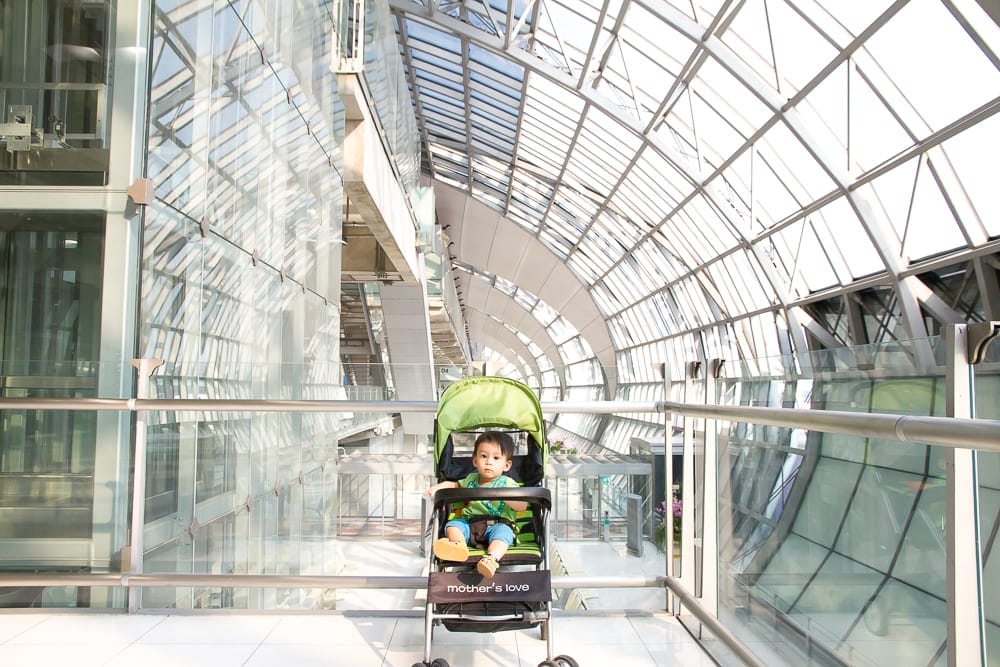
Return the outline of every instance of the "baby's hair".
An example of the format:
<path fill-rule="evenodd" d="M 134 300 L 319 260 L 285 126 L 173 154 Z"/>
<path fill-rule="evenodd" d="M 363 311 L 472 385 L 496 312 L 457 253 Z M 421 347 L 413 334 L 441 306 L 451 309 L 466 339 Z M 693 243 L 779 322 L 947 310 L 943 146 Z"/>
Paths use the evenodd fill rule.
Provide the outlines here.
<path fill-rule="evenodd" d="M 503 454 L 506 459 L 512 459 L 515 448 L 515 444 L 513 439 L 508 433 L 500 431 L 486 431 L 477 437 L 475 443 L 474 454 L 478 449 L 479 445 L 484 442 L 497 444 L 500 448 Z"/>

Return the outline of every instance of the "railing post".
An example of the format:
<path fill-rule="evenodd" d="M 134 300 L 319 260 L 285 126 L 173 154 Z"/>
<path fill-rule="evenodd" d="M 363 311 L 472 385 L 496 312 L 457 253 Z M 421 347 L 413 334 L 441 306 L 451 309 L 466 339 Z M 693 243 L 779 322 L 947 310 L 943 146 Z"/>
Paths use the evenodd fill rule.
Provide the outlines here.
<path fill-rule="evenodd" d="M 702 577 L 700 598 L 704 607 L 713 615 L 718 615 L 718 571 L 718 419 L 706 419 L 705 424 L 704 465 L 704 479 L 702 543 Z M 705 373 L 705 403 L 718 405 L 718 380 L 721 375 L 724 359 L 712 359 Z"/>
<path fill-rule="evenodd" d="M 681 490 L 682 510 L 681 539 L 681 586 L 692 593 L 697 594 L 696 583 L 695 550 L 694 538 L 695 496 L 696 484 L 694 459 L 695 455 L 695 417 L 683 416 L 682 486 Z M 700 373 L 702 363 L 697 361 L 689 363 L 686 369 L 684 385 L 684 402 L 692 400 L 694 395 L 694 384 Z"/>
<path fill-rule="evenodd" d="M 946 512 L 947 642 L 948 666 L 986 665 L 981 554 L 977 466 L 977 452 L 970 449 L 946 448 L 946 481 L 947 499 Z M 970 351 L 980 344 L 970 334 L 968 324 L 952 324 L 945 329 L 947 372 L 946 403 L 947 417 L 975 418 L 975 401 L 973 365 L 976 361 Z"/>
<path fill-rule="evenodd" d="M 674 535 L 673 498 L 672 492 L 674 483 L 672 437 L 672 412 L 664 411 L 664 475 L 663 479 L 664 489 L 664 514 L 663 518 L 664 534 L 664 545 L 666 560 L 665 574 L 669 577 L 674 577 L 678 575 L 674 563 L 675 540 Z M 662 378 L 664 402 L 669 401 L 670 381 L 668 365 L 664 363 L 658 365 L 657 369 Z M 674 596 L 670 589 L 666 587 L 666 611 L 673 615 L 674 603 Z"/>
<path fill-rule="evenodd" d="M 136 410 L 135 431 L 135 445 L 133 459 L 133 477 L 132 504 L 128 571 L 130 575 L 141 574 L 143 570 L 143 533 L 145 521 L 146 471 L 146 410 Z M 140 399 L 148 398 L 149 390 L 149 379 L 154 371 L 164 363 L 161 359 L 134 359 L 129 362 L 138 370 L 136 397 Z M 141 603 L 141 587 L 131 585 L 128 589 L 128 612 L 133 613 L 139 610 Z"/>

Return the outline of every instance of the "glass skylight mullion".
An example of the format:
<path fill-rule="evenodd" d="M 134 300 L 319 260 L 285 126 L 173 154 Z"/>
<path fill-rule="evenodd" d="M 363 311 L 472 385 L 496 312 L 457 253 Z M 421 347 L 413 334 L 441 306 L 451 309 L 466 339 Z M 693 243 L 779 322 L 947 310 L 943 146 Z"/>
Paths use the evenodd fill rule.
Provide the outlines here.
<path fill-rule="evenodd" d="M 433 44 L 416 42 L 411 39 L 408 43 L 410 50 L 410 67 L 414 70 L 423 70 L 432 71 L 444 76 L 464 78 L 464 73 L 460 64 L 455 64 L 459 54 L 438 48 Z"/>
<path fill-rule="evenodd" d="M 629 3 L 627 7 L 628 15 L 619 30 L 620 39 L 628 53 L 634 53 L 628 58 L 629 70 L 633 70 L 632 58 L 639 57 L 648 58 L 656 69 L 636 73 L 632 75 L 640 84 L 648 78 L 662 78 L 664 89 L 673 83 L 683 66 L 690 58 L 692 52 L 695 47 L 694 43 L 669 26 L 658 16 L 654 15 L 636 3 Z"/>
<path fill-rule="evenodd" d="M 592 246 L 587 248 L 576 248 L 566 260 L 566 265 L 575 275 L 579 277 L 584 284 L 592 285 L 597 278 L 604 272 L 595 257 L 595 251 Z"/>
<path fill-rule="evenodd" d="M 547 205 L 547 201 L 539 199 L 532 199 L 523 187 L 519 187 L 518 181 L 514 181 L 511 186 L 512 191 L 509 203 L 509 210 L 508 215 L 513 218 L 520 218 L 528 229 L 533 231 L 537 226 L 541 216 Z"/>
<path fill-rule="evenodd" d="M 421 92 L 421 105 L 425 106 L 428 100 L 436 101 L 440 104 L 460 106 L 464 105 L 464 86 L 461 81 L 455 81 L 429 74 L 426 70 L 415 70 L 414 84 Z"/>
<path fill-rule="evenodd" d="M 679 274 L 679 266 L 676 259 L 666 254 L 651 238 L 647 238 L 634 248 L 626 259 L 630 264 L 634 264 L 642 279 L 654 285 L 659 286 L 676 279 Z"/>
<path fill-rule="evenodd" d="M 470 145 L 472 152 L 491 156 L 495 158 L 501 158 L 510 154 L 514 144 L 506 142 L 500 138 L 490 136 L 485 133 L 474 132 Z M 505 181 L 509 180 L 508 174 L 508 170 L 505 166 L 502 170 L 498 171 L 498 175 L 502 175 Z M 476 127 L 473 129 L 482 129 Z"/>
<path fill-rule="evenodd" d="M 434 155 L 435 163 L 435 174 L 437 178 L 449 181 L 453 184 L 463 189 L 467 187 L 467 164 L 460 162 L 438 155 Z"/>
<path fill-rule="evenodd" d="M 474 65 L 488 69 L 510 80 L 523 80 L 524 76 L 524 68 L 515 61 L 504 57 L 489 50 L 481 47 L 471 42 L 468 52 L 470 63 Z"/>
<path fill-rule="evenodd" d="M 443 95 L 435 95 L 431 94 L 424 99 L 422 105 L 422 111 L 425 116 L 433 114 L 443 115 L 462 120 L 464 126 L 465 110 L 464 104 L 462 99 Z"/>
<path fill-rule="evenodd" d="M 499 193 L 506 193 L 507 187 L 507 182 L 504 173 L 497 168 L 497 166 L 490 161 L 484 160 L 478 157 L 474 157 L 473 162 L 473 177 L 475 182 L 484 184 L 495 190 Z"/>
<path fill-rule="evenodd" d="M 494 203 L 493 209 L 499 210 L 508 188 L 506 181 L 501 178 L 496 177 L 489 174 L 492 168 L 485 165 L 478 161 L 474 160 L 472 173 L 473 177 L 473 189 L 484 193 L 488 192 Z"/>
<path fill-rule="evenodd" d="M 995 98 L 1000 86 L 1000 71 L 973 41 L 944 4 L 930 3 L 911 3 L 892 17 L 889 22 L 869 38 L 864 46 L 907 101 L 911 104 L 931 130 L 937 130 Z M 962 76 L 955 76 L 957 66 L 961 68 Z M 935 49 L 926 48 L 926 44 L 935 44 Z"/>
<path fill-rule="evenodd" d="M 555 180 L 561 168 L 561 162 L 552 148 L 536 141 L 545 139 L 532 130 L 522 126 L 517 155 L 519 162 L 527 162 L 531 164 L 531 174 L 539 171 L 541 167 L 545 167 L 550 180 Z M 518 169 L 524 168 L 518 163 Z"/>
<path fill-rule="evenodd" d="M 675 263 L 682 276 L 694 268 L 692 264 L 693 254 L 691 246 L 692 239 L 683 234 L 678 232 L 674 225 L 668 223 L 655 230 L 650 236 L 651 241 L 658 252 L 666 257 L 677 258 Z M 682 256 L 685 260 L 682 268 L 679 260 Z M 677 215 L 683 215 L 679 211 Z"/>
<path fill-rule="evenodd" d="M 505 157 L 509 158 L 513 151 L 514 139 L 516 132 L 516 128 L 509 123 L 503 114 L 492 113 L 488 113 L 488 110 L 473 107 L 469 112 L 469 118 L 472 125 L 476 128 L 488 132 L 491 136 L 505 144 L 510 146 L 510 151 Z"/>
<path fill-rule="evenodd" d="M 742 137 L 748 137 L 773 117 L 775 113 L 755 94 L 753 86 L 760 84 L 759 80 L 743 81 L 735 76 L 714 58 L 709 58 L 699 67 L 696 81 L 691 87 L 695 97 L 690 102 L 696 108 L 695 127 L 702 136 L 702 140 L 707 140 L 714 145 L 714 141 L 703 134 L 698 122 L 698 117 L 705 109 L 699 110 L 699 106 L 707 108 L 724 121 L 717 127 L 729 126 L 728 132 L 735 133 Z M 727 154 L 727 150 L 719 150 L 719 154 Z"/>
<path fill-rule="evenodd" d="M 613 264 L 616 258 L 621 256 L 623 250 L 619 247 L 614 246 L 610 240 L 592 232 L 582 236 L 578 243 L 578 251 L 586 254 L 586 265 L 597 273 L 590 275 L 587 284 L 592 284 L 596 279 L 605 274 Z"/>
<path fill-rule="evenodd" d="M 774 235 L 794 253 L 789 267 L 805 284 L 807 291 L 817 291 L 841 284 L 839 279 L 813 230 L 808 220 L 802 219 Z"/>
<path fill-rule="evenodd" d="M 621 317 L 623 322 L 629 331 L 633 344 L 640 344 L 649 342 L 649 334 L 638 324 L 646 317 L 642 314 L 644 310 L 644 303 L 641 301 L 632 305 L 621 313 Z"/>
<path fill-rule="evenodd" d="M 518 184 L 515 180 L 511 186 L 511 196 L 508 202 L 508 210 L 507 215 L 516 221 L 530 233 L 534 233 L 537 229 L 544 211 L 547 205 L 547 201 L 541 201 L 528 198 L 524 190 L 519 188 Z"/>
<path fill-rule="evenodd" d="M 605 277 L 593 284 L 590 289 L 592 297 L 597 305 L 600 312 L 607 317 L 608 315 L 618 312 L 630 302 L 629 292 L 615 287 Z"/>
<path fill-rule="evenodd" d="M 538 227 L 538 236 L 541 242 L 549 248 L 556 256 L 565 261 L 568 256 L 573 245 L 573 241 L 558 229 L 554 229 L 551 225 L 547 223 Z"/>
<path fill-rule="evenodd" d="M 555 191 L 554 187 L 548 182 L 536 177 L 526 175 L 524 170 L 518 169 L 513 172 L 512 179 L 513 187 L 512 198 L 525 206 L 529 206 L 540 214 L 545 210 Z"/>
<path fill-rule="evenodd" d="M 421 94 L 421 99 L 425 96 L 440 99 L 452 99 L 461 98 L 464 94 L 464 88 L 461 81 L 435 75 L 433 76 L 426 70 L 414 70 L 414 78 Z"/>
<path fill-rule="evenodd" d="M 609 308 L 608 313 L 615 313 L 631 305 L 637 300 L 642 298 L 652 289 L 656 286 L 644 285 L 642 290 L 636 290 L 634 284 L 630 283 L 627 275 L 617 271 L 613 271 L 604 276 L 594 284 L 592 289 L 596 291 L 600 290 L 606 293 Z"/>
<path fill-rule="evenodd" d="M 526 106 L 530 108 L 536 106 L 540 108 L 551 109 L 557 116 L 577 119 L 586 107 L 586 102 L 573 92 L 538 75 L 529 77 L 526 97 Z"/>
<path fill-rule="evenodd" d="M 636 343 L 631 337 L 629 330 L 621 316 L 616 315 L 607 319 L 607 323 L 609 334 L 615 349 L 619 351 L 626 350 Z"/>
<path fill-rule="evenodd" d="M 535 141 L 520 141 L 524 146 L 523 150 L 532 151 L 546 155 L 551 163 L 561 165 L 568 148 L 571 144 L 575 128 L 574 119 L 544 115 L 536 109 L 526 108 L 524 113 L 519 117 L 521 128 L 521 134 Z"/>
<path fill-rule="evenodd" d="M 935 172 L 931 162 L 922 156 L 909 161 L 906 169 L 902 166 L 883 175 L 870 184 L 884 208 L 885 215 L 901 240 L 900 254 L 912 261 L 921 259 L 954 249 L 967 247 L 968 242 L 955 217 L 955 204 L 946 200 L 940 188 L 940 174 Z M 941 168 L 947 169 L 946 160 L 941 159 Z M 960 201 L 964 201 L 966 194 L 960 193 Z"/>
<path fill-rule="evenodd" d="M 825 65 L 834 59 L 838 50 L 827 35 L 817 31 L 814 23 L 807 22 L 792 7 L 782 4 L 781 8 L 768 6 L 766 15 L 762 5 L 744 6 L 735 17 L 728 30 L 720 36 L 721 40 L 749 66 L 753 68 L 764 81 L 787 96 L 802 89 Z M 808 7 L 800 11 L 809 12 Z"/>
<path fill-rule="evenodd" d="M 829 253 L 835 252 L 833 261 L 841 260 L 850 272 L 850 277 L 840 282 L 849 282 L 851 278 L 858 278 L 872 274 L 881 269 L 885 270 L 885 265 L 872 242 L 868 232 L 847 200 L 843 197 L 833 201 L 809 217 L 820 238 L 821 245 Z M 884 240 L 891 252 L 900 252 L 899 239 Z M 804 258 L 799 257 L 799 269 L 804 271 L 809 269 L 809 265 L 801 265 Z M 842 241 L 845 248 L 837 241 Z"/>
<path fill-rule="evenodd" d="M 478 152 L 474 151 L 472 156 L 476 164 L 476 171 L 482 175 L 497 181 L 507 182 L 509 179 L 506 163 L 502 157 L 497 157 L 488 153 Z"/>
<path fill-rule="evenodd" d="M 409 43 L 415 42 L 437 48 L 444 52 L 459 54 L 461 50 L 461 38 L 445 30 L 436 27 L 422 20 L 415 20 L 412 15 L 408 14 L 406 20 L 406 30 Z"/>
<path fill-rule="evenodd" d="M 445 148 L 453 152 L 465 146 L 464 138 L 460 136 L 456 137 L 456 133 L 446 126 L 431 119 L 425 120 L 425 129 L 427 133 L 428 142 L 439 150 Z"/>
<path fill-rule="evenodd" d="M 466 130 L 464 116 L 458 115 L 455 111 L 429 104 L 424 107 L 424 113 L 425 125 L 431 135 L 435 132 L 435 126 L 439 133 L 445 133 L 448 138 L 459 137 L 456 141 L 463 144 Z"/>
<path fill-rule="evenodd" d="M 659 48 L 654 45 L 647 43 L 636 34 L 626 30 L 622 30 L 613 53 L 604 69 L 601 81 L 615 86 L 630 102 L 642 124 L 648 123 L 659 107 L 662 100 L 676 80 L 677 74 L 682 68 L 682 64 L 671 62 Z"/>
<path fill-rule="evenodd" d="M 715 321 L 715 315 L 714 310 L 706 299 L 699 280 L 693 275 L 684 278 L 667 289 L 666 293 L 675 304 L 675 313 L 683 323 L 682 329 L 690 329 L 709 324 Z"/>
<path fill-rule="evenodd" d="M 470 191 L 477 199 L 495 210 L 500 210 L 506 195 L 506 190 L 499 188 L 497 183 L 493 181 L 488 181 L 474 176 L 471 185 Z"/>
<path fill-rule="evenodd" d="M 602 210 L 594 221 L 593 229 L 613 242 L 613 247 L 620 248 L 614 261 L 620 261 L 644 236 L 654 226 L 646 219 L 638 219 L 624 216 L 612 206 Z"/>
<path fill-rule="evenodd" d="M 629 220 L 612 219 L 606 209 L 599 211 L 587 233 L 581 240 L 581 247 L 586 243 L 597 247 L 603 250 L 602 256 L 606 259 L 601 263 L 606 265 L 605 271 L 619 260 L 628 250 L 631 244 L 630 239 L 638 238 L 641 233 Z M 616 228 L 619 223 L 622 224 L 621 229 Z"/>
<path fill-rule="evenodd" d="M 686 248 L 684 256 L 692 258 L 701 263 L 714 259 L 719 253 L 732 247 L 737 243 L 733 234 L 726 229 L 726 224 L 721 220 L 717 211 L 712 207 L 706 204 L 700 195 L 694 197 L 681 209 L 672 215 L 662 230 L 667 235 L 676 235 L 674 243 Z"/>
<path fill-rule="evenodd" d="M 833 191 L 837 186 L 830 176 L 804 146 L 798 138 L 794 136 L 784 123 L 778 123 L 769 129 L 756 146 L 759 156 L 765 158 L 768 164 L 798 201 L 808 204 Z"/>
<path fill-rule="evenodd" d="M 521 66 L 512 66 L 505 69 L 498 69 L 490 64 L 477 60 L 472 54 L 478 50 L 474 45 L 470 45 L 470 52 L 469 67 L 465 70 L 470 80 L 496 90 L 498 95 L 513 99 L 519 98 L 523 85 L 526 72 Z"/>
<path fill-rule="evenodd" d="M 636 302 L 633 312 L 636 318 L 639 320 L 638 325 L 642 332 L 641 343 L 647 343 L 659 340 L 666 336 L 667 332 L 664 326 L 664 319 L 657 313 L 656 308 L 659 302 L 655 299 L 655 295 L 648 295 L 641 300 Z"/>
<path fill-rule="evenodd" d="M 578 137 L 569 161 L 567 171 L 574 174 L 592 188 L 597 188 L 605 196 L 609 193 L 627 164 L 638 148 L 638 139 L 623 132 L 615 121 L 592 107 L 583 122 L 583 128 Z"/>
<path fill-rule="evenodd" d="M 564 178 L 556 192 L 557 205 L 553 206 L 549 213 L 550 219 L 548 223 L 566 230 L 568 236 L 575 241 L 585 232 L 590 219 L 593 215 L 597 208 L 597 204 L 591 199 L 592 193 L 579 190 L 575 181 Z"/>
<path fill-rule="evenodd" d="M 704 274 L 711 277 L 711 283 L 717 298 L 727 314 L 734 317 L 744 314 L 750 310 L 749 305 L 745 300 L 743 292 L 735 290 L 733 279 L 735 273 L 730 265 L 731 261 L 736 260 L 738 253 L 728 256 L 723 260 L 710 263 L 704 267 Z M 748 287 L 740 285 L 741 289 Z"/>
<path fill-rule="evenodd" d="M 612 198 L 612 203 L 625 210 L 632 210 L 650 226 L 654 226 L 663 220 L 672 207 L 670 201 L 662 195 L 669 179 L 647 171 L 649 167 L 649 163 L 640 158 L 628 173 Z M 646 150 L 644 154 L 652 151 Z"/>
<path fill-rule="evenodd" d="M 627 256 L 605 275 L 604 280 L 620 289 L 626 289 L 632 300 L 643 298 L 660 287 L 661 283 L 650 275 L 642 266 L 632 260 L 631 256 Z"/>
<path fill-rule="evenodd" d="M 474 81 L 469 83 L 468 91 L 470 98 L 479 108 L 488 109 L 492 112 L 509 118 L 512 125 L 517 125 L 520 100 L 516 97 L 511 97 L 499 94 L 497 90 L 488 87 L 479 82 Z"/>
<path fill-rule="evenodd" d="M 990 169 L 981 169 L 979 149 L 1000 134 L 1000 115 L 995 115 L 945 142 L 943 146 L 958 176 L 962 191 L 967 195 L 970 207 L 975 211 L 961 220 L 964 227 L 974 227 L 981 224 L 990 238 L 1000 237 L 1000 209 L 1000 188 L 996 187 L 995 175 Z M 976 238 L 979 234 L 971 233 L 971 238 Z M 951 192 L 952 197 L 958 193 Z"/>

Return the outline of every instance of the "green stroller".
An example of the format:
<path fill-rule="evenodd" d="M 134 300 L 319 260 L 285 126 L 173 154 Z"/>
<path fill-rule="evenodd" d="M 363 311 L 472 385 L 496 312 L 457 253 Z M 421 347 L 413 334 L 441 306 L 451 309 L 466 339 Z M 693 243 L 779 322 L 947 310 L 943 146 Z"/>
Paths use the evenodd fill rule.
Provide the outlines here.
<path fill-rule="evenodd" d="M 540 403 L 532 390 L 518 381 L 499 377 L 470 377 L 455 382 L 444 391 L 439 402 L 434 433 L 435 470 L 438 481 L 458 481 L 473 471 L 472 455 L 475 438 L 484 431 L 505 431 L 517 442 L 510 469 L 505 474 L 520 484 L 518 488 L 458 488 L 437 490 L 432 500 L 429 533 L 432 541 L 444 535 L 444 525 L 467 504 L 476 500 L 526 502 L 529 506 L 513 521 L 516 538 L 503 557 L 503 567 L 488 579 L 477 572 L 476 564 L 487 552 L 474 543 L 465 562 L 442 561 L 429 552 L 429 569 L 424 636 L 424 660 L 412 667 L 450 667 L 444 658 L 430 659 L 433 628 L 442 624 L 448 631 L 488 633 L 537 627 L 547 644 L 546 658 L 538 667 L 577 667 L 576 661 L 565 655 L 554 656 L 550 627 L 552 594 L 548 547 L 548 524 L 552 495 L 542 485 L 548 451 Z"/>

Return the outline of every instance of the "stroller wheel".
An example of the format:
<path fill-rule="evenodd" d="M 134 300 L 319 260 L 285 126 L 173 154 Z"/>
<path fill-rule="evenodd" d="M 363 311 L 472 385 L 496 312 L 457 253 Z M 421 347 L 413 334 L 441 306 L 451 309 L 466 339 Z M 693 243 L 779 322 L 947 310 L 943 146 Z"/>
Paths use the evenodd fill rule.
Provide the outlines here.
<path fill-rule="evenodd" d="M 565 655 L 558 655 L 552 661 L 559 667 L 579 667 L 578 663 L 572 657 Z"/>
<path fill-rule="evenodd" d="M 436 658 L 430 663 L 430 667 L 450 667 L 448 661 L 443 658 Z"/>

